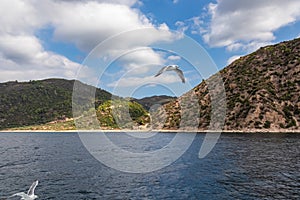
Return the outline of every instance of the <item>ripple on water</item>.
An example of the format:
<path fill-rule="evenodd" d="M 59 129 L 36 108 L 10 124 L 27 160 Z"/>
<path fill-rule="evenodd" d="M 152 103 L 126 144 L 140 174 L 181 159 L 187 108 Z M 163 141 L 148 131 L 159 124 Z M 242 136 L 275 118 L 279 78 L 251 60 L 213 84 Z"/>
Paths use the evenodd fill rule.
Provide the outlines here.
<path fill-rule="evenodd" d="M 92 157 L 82 145 L 76 133 L 21 133 L 10 133 L 8 134 L 0 134 L 0 186 L 1 196 L 27 190 L 29 186 L 34 180 L 38 179 L 40 183 L 36 190 L 37 195 L 42 199 L 141 199 L 300 199 L 300 165 L 299 161 L 300 149 L 300 135 L 294 134 L 223 134 L 212 152 L 202 159 L 197 157 L 204 135 L 199 133 L 192 145 L 185 154 L 170 166 L 154 172 L 143 174 L 132 174 L 120 172 L 103 165 Z M 175 137 L 171 134 L 159 134 L 152 138 L 143 138 L 135 139 L 132 144 L 136 144 L 133 152 L 152 151 L 161 148 Z M 128 142 L 130 138 L 115 133 L 108 136 L 118 145 L 127 150 L 131 148 Z"/>

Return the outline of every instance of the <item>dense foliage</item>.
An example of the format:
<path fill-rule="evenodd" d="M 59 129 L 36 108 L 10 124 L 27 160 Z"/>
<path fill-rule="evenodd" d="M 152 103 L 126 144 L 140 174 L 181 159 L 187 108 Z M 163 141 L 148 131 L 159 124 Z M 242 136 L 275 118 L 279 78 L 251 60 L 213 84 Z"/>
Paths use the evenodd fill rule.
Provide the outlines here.
<path fill-rule="evenodd" d="M 72 96 L 74 80 L 55 79 L 44 80 L 25 82 L 8 82 L 0 84 L 0 129 L 24 126 L 42 124 L 56 120 L 60 120 L 72 117 Z M 111 98 L 111 94 L 101 89 L 96 89 L 95 101 L 96 98 L 96 106 L 105 101 Z"/>
<path fill-rule="evenodd" d="M 149 117 L 146 110 L 139 104 L 138 103 L 125 100 L 109 100 L 100 105 L 97 110 L 97 117 L 100 123 L 100 126 L 104 127 L 121 128 L 132 128 L 135 126 L 144 125 L 149 122 Z"/>

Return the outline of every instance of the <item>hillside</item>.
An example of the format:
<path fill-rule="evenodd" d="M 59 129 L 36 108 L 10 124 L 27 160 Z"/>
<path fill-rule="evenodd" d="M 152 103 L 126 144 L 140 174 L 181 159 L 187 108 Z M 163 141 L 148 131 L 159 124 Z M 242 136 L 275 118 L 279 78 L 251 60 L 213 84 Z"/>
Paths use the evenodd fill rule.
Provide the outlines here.
<path fill-rule="evenodd" d="M 90 108 L 91 103 L 95 105 L 97 118 L 101 127 L 105 129 L 131 128 L 148 125 L 149 121 L 149 116 L 147 111 L 143 106 L 136 102 L 139 99 L 131 99 L 130 102 L 116 96 L 113 99 L 119 99 L 112 104 L 112 95 L 108 92 L 82 83 L 77 80 L 76 87 L 80 89 L 78 97 L 74 98 L 72 102 L 73 88 L 75 81 L 62 79 L 49 79 L 44 80 L 25 82 L 12 82 L 0 83 L 0 129 L 23 130 L 74 130 L 78 128 L 74 123 L 73 116 L 81 118 L 83 114 L 92 115 Z M 170 97 L 164 96 L 157 96 L 139 100 L 143 102 L 145 107 L 154 103 L 162 103 L 167 102 Z M 117 104 L 118 106 L 119 114 L 113 116 L 111 107 Z M 122 112 L 126 113 L 126 109 L 129 109 L 130 117 L 124 121 L 124 117 Z M 88 118 L 87 121 L 81 121 L 81 123 L 87 123 L 83 126 L 87 128 L 85 125 L 91 123 Z M 76 106 L 76 114 L 72 110 L 72 103 Z M 95 92 L 95 99 L 91 97 L 90 92 Z M 76 124 L 80 126 L 83 124 Z"/>
<path fill-rule="evenodd" d="M 101 127 L 120 128 L 127 128 L 131 129 L 135 127 L 137 127 L 137 128 L 142 125 L 146 125 L 149 121 L 149 117 L 147 112 L 143 107 L 143 106 L 135 102 L 128 101 L 124 100 L 109 100 L 100 105 L 97 110 L 96 114 Z M 125 113 L 129 113 L 128 117 Z"/>
<path fill-rule="evenodd" d="M 242 57 L 223 69 L 218 73 L 222 78 L 226 95 L 226 114 L 224 124 L 224 130 L 239 130 L 243 131 L 254 130 L 299 130 L 300 124 L 300 38 L 291 41 L 283 42 L 279 44 L 264 47 L 249 55 Z M 72 109 L 72 97 L 74 80 L 53 79 L 36 81 L 0 83 L 0 129 L 25 127 L 25 129 L 75 129 L 73 120 L 67 120 L 73 117 Z M 132 128 L 142 126 L 148 126 L 157 129 L 177 129 L 189 127 L 196 127 L 200 130 L 208 130 L 211 120 L 211 100 L 214 99 L 209 92 L 207 83 L 214 83 L 215 75 L 201 83 L 192 90 L 177 99 L 166 96 L 156 96 L 139 99 L 131 99 L 128 103 L 134 124 L 121 123 L 121 127 Z M 101 126 L 109 128 L 118 128 L 111 114 L 111 93 L 80 83 L 85 89 L 81 91 L 79 98 L 73 101 L 77 108 L 77 117 L 81 116 L 87 105 L 95 105 L 97 116 Z M 96 91 L 95 99 L 88 99 L 84 92 Z M 159 108 L 149 109 L 155 104 L 164 105 Z M 215 83 L 212 87 L 216 91 L 220 90 Z M 184 120 L 186 127 L 181 126 Z M 146 111 L 150 110 L 150 118 Z M 195 116 L 199 122 L 195 122 Z M 53 124 L 53 120 L 59 122 Z M 222 106 L 216 105 L 217 109 Z M 191 94 L 196 95 L 194 99 Z M 151 120 L 150 126 L 147 123 Z M 91 123 L 87 121 L 83 123 Z"/>
<path fill-rule="evenodd" d="M 300 38 L 295 40 L 284 42 L 274 45 L 264 47 L 249 55 L 242 57 L 220 71 L 224 83 L 226 94 L 226 114 L 224 130 L 250 130 L 264 129 L 273 130 L 284 129 L 295 130 L 300 128 L 300 46 Z M 200 121 L 198 128 L 202 130 L 207 129 L 210 121 L 211 105 L 210 96 L 206 82 L 214 78 L 212 77 L 198 85 L 192 90 L 198 95 L 200 110 Z M 179 128 L 181 115 L 180 104 L 180 99 L 165 105 L 164 108 L 166 115 L 164 125 L 164 129 L 175 129 Z M 189 98 L 191 91 L 180 98 Z M 160 109 L 160 114 L 164 111 Z"/>
<path fill-rule="evenodd" d="M 165 95 L 159 95 L 161 96 L 156 96 L 146 97 L 139 99 L 132 99 L 132 101 L 134 101 L 140 104 L 147 110 L 149 110 L 152 106 L 156 104 L 163 105 L 169 103 L 171 101 L 176 99 L 176 97 L 167 96 Z"/>
<path fill-rule="evenodd" d="M 72 118 L 72 96 L 74 80 L 55 79 L 44 80 L 25 82 L 12 82 L 0 83 L 0 129 L 26 126 L 44 124 L 52 121 Z M 106 100 L 111 99 L 111 94 L 101 89 L 96 89 L 95 100 L 96 107 Z M 91 85 L 86 87 L 92 87 Z"/>

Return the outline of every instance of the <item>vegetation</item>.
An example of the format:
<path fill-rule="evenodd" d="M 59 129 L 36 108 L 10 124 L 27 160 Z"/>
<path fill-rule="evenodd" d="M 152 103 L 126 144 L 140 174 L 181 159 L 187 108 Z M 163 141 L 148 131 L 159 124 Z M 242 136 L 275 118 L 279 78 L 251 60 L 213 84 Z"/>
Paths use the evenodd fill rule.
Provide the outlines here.
<path fill-rule="evenodd" d="M 72 95 L 74 83 L 74 80 L 54 79 L 43 80 L 26 82 L 8 82 L 0 84 L 0 129 L 4 129 L 18 127 L 37 125 L 44 124 L 55 121 L 64 121 L 65 119 L 73 117 L 72 110 Z M 95 93 L 96 105 L 109 99 L 111 99 L 111 94 L 103 90 L 95 88 Z M 91 98 L 87 101 L 93 101 Z M 93 86 L 85 86 L 89 88 Z"/>
<path fill-rule="evenodd" d="M 125 100 L 109 100 L 100 105 L 97 110 L 97 117 L 100 123 L 100 126 L 104 127 L 119 128 L 132 128 L 135 126 L 144 125 L 149 122 L 149 116 L 146 110 L 139 104 L 138 103 Z"/>
<path fill-rule="evenodd" d="M 72 99 L 75 80 L 53 79 L 24 82 L 13 81 L 13 82 L 0 83 L 0 129 L 25 130 L 72 130 L 76 129 L 73 118 L 79 118 L 83 116 L 78 128 L 100 128 L 98 127 L 89 127 L 93 124 L 88 116 L 94 113 L 96 108 L 96 113 L 101 126 L 107 128 L 131 128 L 134 126 L 146 125 L 150 119 L 147 111 L 153 104 L 162 104 L 170 101 L 174 97 L 162 96 L 156 96 L 143 99 L 132 99 L 129 101 L 119 98 L 119 100 L 111 101 L 112 95 L 108 92 L 82 83 L 77 80 L 76 86 L 80 88 L 80 94 L 78 98 Z M 89 98 L 91 92 L 95 93 L 95 98 Z M 77 113 L 73 113 L 72 106 L 76 106 Z M 129 117 L 124 117 L 125 112 L 129 110 Z M 117 106 L 119 109 L 111 109 L 111 106 Z M 143 106 L 136 102 L 138 101 L 144 104 Z M 116 97 L 112 99 L 118 99 Z"/>
<path fill-rule="evenodd" d="M 51 127 L 55 126 L 59 129 L 74 129 L 74 122 L 66 120 L 73 117 L 72 104 L 78 108 L 75 118 L 88 114 L 96 109 L 96 115 L 102 127 L 119 128 L 132 128 L 149 124 L 150 118 L 147 112 L 155 104 L 164 105 L 157 108 L 155 112 L 151 113 L 152 128 L 176 129 L 181 128 L 183 120 L 187 129 L 195 124 L 195 116 L 198 120 L 197 126 L 200 130 L 209 128 L 215 124 L 211 122 L 211 113 L 212 109 L 211 98 L 207 83 L 213 83 L 215 75 L 202 82 L 192 90 L 178 98 L 162 96 L 145 98 L 140 100 L 132 99 L 126 101 L 122 99 L 112 101 L 112 95 L 105 91 L 80 83 L 86 89 L 79 98 L 72 101 L 72 96 L 74 80 L 52 79 L 19 83 L 15 82 L 0 83 L 0 129 L 19 127 L 26 127 L 30 129 Z M 220 75 L 223 79 L 226 95 L 226 113 L 224 125 L 224 130 L 275 129 L 299 130 L 300 112 L 300 39 L 293 40 L 262 48 L 246 56 L 242 57 L 220 71 Z M 90 99 L 84 94 L 90 90 L 95 90 L 95 98 Z M 217 84 L 210 87 L 217 91 L 221 88 Z M 86 111 L 87 105 L 92 105 L 92 111 Z M 217 105 L 214 109 L 218 110 L 221 105 Z M 192 95 L 198 96 L 195 101 Z M 184 113 L 182 110 L 189 111 Z"/>
<path fill-rule="evenodd" d="M 300 115 L 300 96 L 300 38 L 295 40 L 284 42 L 274 45 L 261 48 L 247 56 L 242 57 L 220 71 L 224 83 L 226 94 L 226 106 L 227 108 L 224 129 L 229 130 L 269 129 L 299 129 Z M 211 81 L 214 75 L 207 80 L 201 83 L 192 90 L 197 94 L 199 101 L 200 111 L 199 122 L 199 129 L 208 129 L 210 123 L 211 109 L 211 101 L 208 88 L 206 82 Z M 168 129 L 179 128 L 180 115 L 175 114 L 180 112 L 178 101 L 172 101 L 164 107 L 166 114 L 165 121 L 161 119 L 164 124 L 164 128 Z M 188 92 L 185 96 L 190 96 Z"/>

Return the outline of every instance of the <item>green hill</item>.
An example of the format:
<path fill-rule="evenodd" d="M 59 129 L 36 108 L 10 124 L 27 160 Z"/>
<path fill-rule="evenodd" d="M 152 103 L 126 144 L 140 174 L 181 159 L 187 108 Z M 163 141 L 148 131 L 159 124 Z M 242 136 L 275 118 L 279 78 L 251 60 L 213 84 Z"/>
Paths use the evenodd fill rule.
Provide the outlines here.
<path fill-rule="evenodd" d="M 138 103 L 125 100 L 109 100 L 99 106 L 96 113 L 97 114 L 97 118 L 100 122 L 100 126 L 104 127 L 119 128 L 131 128 L 149 123 L 149 116 L 146 110 L 139 104 Z"/>
<path fill-rule="evenodd" d="M 12 82 L 0 83 L 0 129 L 44 124 L 56 120 L 63 120 L 67 118 L 72 118 L 72 96 L 74 80 L 55 79 L 49 79 L 45 80 L 42 80 L 26 82 Z M 95 100 L 95 108 L 103 102 L 112 98 L 110 93 L 100 89 L 96 89 Z M 86 86 L 89 87 L 93 86 Z"/>

